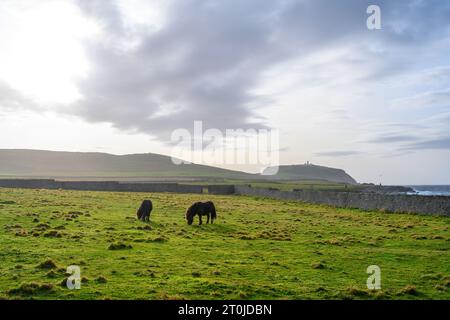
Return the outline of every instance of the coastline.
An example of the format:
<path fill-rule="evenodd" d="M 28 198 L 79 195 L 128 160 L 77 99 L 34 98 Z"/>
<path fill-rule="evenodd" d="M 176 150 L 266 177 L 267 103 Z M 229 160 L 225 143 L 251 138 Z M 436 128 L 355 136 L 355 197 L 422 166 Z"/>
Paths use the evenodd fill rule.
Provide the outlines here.
<path fill-rule="evenodd" d="M 450 196 L 450 185 L 410 185 L 406 187 L 411 187 L 414 191 L 414 193 L 407 193 L 412 195 L 429 196 Z"/>

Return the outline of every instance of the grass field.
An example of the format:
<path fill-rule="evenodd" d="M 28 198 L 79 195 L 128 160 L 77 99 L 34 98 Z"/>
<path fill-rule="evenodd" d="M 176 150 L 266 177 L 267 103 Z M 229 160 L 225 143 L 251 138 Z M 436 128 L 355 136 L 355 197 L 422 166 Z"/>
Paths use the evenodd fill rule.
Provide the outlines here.
<path fill-rule="evenodd" d="M 238 196 L 121 193 L 48 190 L 0 189 L 0 298 L 11 299 L 288 299 L 450 299 L 450 218 L 337 209 L 322 206 Z M 218 210 L 218 219 L 214 225 L 185 225 L 184 212 L 192 202 L 207 199 L 214 201 Z M 78 265 L 81 269 L 82 282 L 80 290 L 70 290 L 65 287 L 66 269 L 68 265 Z M 366 290 L 366 267 L 377 264 L 381 269 L 381 291 Z M 144 198 L 152 199 L 154 206 L 150 223 L 136 221 L 135 212 Z"/>
<path fill-rule="evenodd" d="M 216 178 L 217 182 L 206 181 L 204 180 L 202 181 L 188 182 L 184 184 L 204 185 L 202 186 L 215 185 L 249 185 L 255 188 L 273 188 L 284 191 L 291 191 L 295 189 L 308 190 L 317 190 L 340 191 L 344 191 L 348 192 L 361 190 L 360 189 L 364 187 L 360 185 L 350 185 L 342 183 L 337 183 L 326 181 L 322 181 L 318 180 L 314 181 L 310 180 L 296 181 L 272 181 L 268 180 L 264 181 L 250 180 L 239 180 L 225 179 L 221 180 L 217 179 Z"/>

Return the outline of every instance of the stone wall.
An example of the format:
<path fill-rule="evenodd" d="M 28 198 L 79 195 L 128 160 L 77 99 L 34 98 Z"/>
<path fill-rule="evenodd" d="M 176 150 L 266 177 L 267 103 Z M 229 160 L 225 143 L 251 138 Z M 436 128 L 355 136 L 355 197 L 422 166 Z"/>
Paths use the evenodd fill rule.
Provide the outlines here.
<path fill-rule="evenodd" d="M 203 193 L 203 187 L 198 185 L 186 185 L 175 183 L 119 183 L 119 191 L 138 192 L 161 192 L 184 193 Z"/>
<path fill-rule="evenodd" d="M 0 187 L 11 188 L 22 188 L 45 189 L 65 189 L 69 190 L 104 191 L 149 192 L 162 192 L 185 193 L 203 193 L 203 187 L 195 185 L 186 185 L 175 183 L 124 183 L 112 181 L 57 181 L 49 179 L 0 179 Z"/>
<path fill-rule="evenodd" d="M 235 186 L 233 185 L 210 185 L 207 187 L 209 195 L 210 194 L 228 195 L 236 193 L 235 192 Z"/>
<path fill-rule="evenodd" d="M 60 186 L 55 180 L 47 179 L 0 179 L 0 187 L 11 188 L 22 188 L 45 189 L 56 189 L 60 188 Z"/>
<path fill-rule="evenodd" d="M 344 208 L 355 208 L 365 210 L 382 210 L 388 212 L 400 212 L 450 216 L 450 197 L 442 196 L 427 196 L 405 195 L 392 195 L 369 193 L 337 192 L 321 191 L 282 191 L 259 188 L 254 188 L 247 186 L 235 186 L 236 194 L 287 200 L 293 200 L 316 204 L 322 204 Z"/>

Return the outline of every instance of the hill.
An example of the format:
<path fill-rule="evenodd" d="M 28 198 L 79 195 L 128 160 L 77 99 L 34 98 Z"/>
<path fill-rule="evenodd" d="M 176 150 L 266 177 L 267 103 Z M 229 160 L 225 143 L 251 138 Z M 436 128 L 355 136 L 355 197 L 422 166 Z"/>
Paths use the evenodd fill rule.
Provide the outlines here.
<path fill-rule="evenodd" d="M 277 175 L 270 175 L 266 176 L 224 169 L 211 166 L 195 164 L 185 164 L 177 165 L 173 163 L 171 157 L 163 155 L 150 153 L 142 154 L 116 155 L 104 153 L 84 152 L 67 152 L 17 149 L 0 149 L 0 176 L 15 177 L 22 177 L 59 178 L 63 177 L 90 178 L 94 177 L 111 179 L 144 178 L 153 179 L 162 178 L 166 179 L 171 178 L 196 179 L 214 178 L 253 181 L 270 180 L 288 180 L 292 181 L 307 180 L 355 184 L 357 182 L 343 170 L 312 165 L 299 165 L 281 166 Z"/>
<path fill-rule="evenodd" d="M 65 152 L 34 150 L 5 150 L 0 150 L 0 175 L 7 176 L 38 177 L 119 177 L 198 177 L 217 177 L 241 179 L 252 178 L 251 174 L 203 165 L 191 164 L 183 164 L 177 165 L 172 162 L 171 157 L 152 153 L 142 154 L 118 155 L 103 153 Z"/>
<path fill-rule="evenodd" d="M 271 177 L 271 179 L 278 180 L 322 180 L 332 182 L 344 183 L 351 184 L 357 184 L 356 180 L 346 173 L 344 170 L 340 169 L 333 168 L 309 164 L 303 165 L 284 165 L 280 166 L 277 174 Z M 267 168 L 264 172 L 270 172 L 273 168 Z"/>

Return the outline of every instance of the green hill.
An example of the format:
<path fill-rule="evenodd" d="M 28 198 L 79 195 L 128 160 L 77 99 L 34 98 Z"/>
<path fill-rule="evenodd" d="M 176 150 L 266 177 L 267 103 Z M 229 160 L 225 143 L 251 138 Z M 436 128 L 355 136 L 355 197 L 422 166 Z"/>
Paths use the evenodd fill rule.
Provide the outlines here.
<path fill-rule="evenodd" d="M 172 162 L 171 157 L 152 153 L 143 154 L 115 155 L 103 153 L 64 152 L 33 150 L 0 150 L 0 175 L 7 176 L 42 177 L 217 177 L 241 179 L 252 178 L 251 174 L 202 165 L 192 164 L 183 164 L 177 165 Z"/>
<path fill-rule="evenodd" d="M 277 175 L 260 175 L 224 169 L 205 165 L 191 164 L 185 164 L 177 165 L 173 163 L 171 157 L 163 155 L 150 153 L 142 154 L 116 155 L 104 153 L 67 152 L 17 149 L 0 149 L 0 176 L 13 177 L 24 177 L 55 178 L 69 177 L 82 178 L 106 178 L 110 179 L 129 178 L 197 178 L 202 179 L 206 178 L 253 181 L 269 181 L 282 180 L 299 181 L 303 180 L 314 181 L 321 181 L 353 184 L 357 182 L 343 170 L 312 165 L 301 165 L 281 166 Z"/>
<path fill-rule="evenodd" d="M 343 170 L 339 169 L 321 166 L 309 164 L 303 165 L 286 165 L 280 166 L 276 175 L 271 176 L 271 179 L 278 180 L 322 180 L 332 182 L 336 182 L 350 184 L 357 184 L 356 180 L 349 175 Z M 267 168 L 264 172 L 271 172 L 272 168 Z"/>

